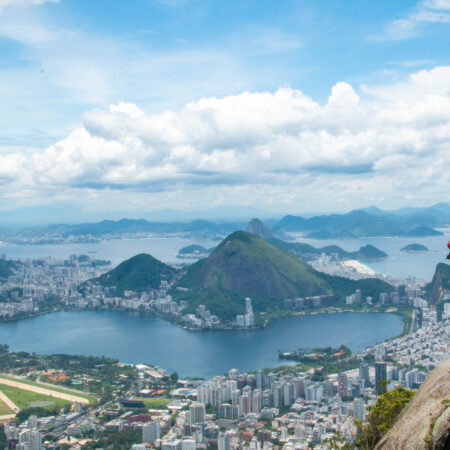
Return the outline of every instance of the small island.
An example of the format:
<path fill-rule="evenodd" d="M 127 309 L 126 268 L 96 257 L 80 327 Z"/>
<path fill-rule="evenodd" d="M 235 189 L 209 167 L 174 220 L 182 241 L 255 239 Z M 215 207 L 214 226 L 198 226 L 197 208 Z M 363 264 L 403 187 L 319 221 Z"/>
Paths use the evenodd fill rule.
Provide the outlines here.
<path fill-rule="evenodd" d="M 185 258 L 194 259 L 192 258 L 201 259 L 207 257 L 211 253 L 213 249 L 208 249 L 200 245 L 199 245 L 193 244 L 195 245 L 190 245 L 186 247 L 181 248 L 178 253 L 177 258 Z"/>
<path fill-rule="evenodd" d="M 413 253 L 414 252 L 427 252 L 428 250 L 429 249 L 425 246 L 421 244 L 413 243 L 415 244 L 411 244 L 407 245 L 400 249 L 400 251 L 405 252 Z"/>

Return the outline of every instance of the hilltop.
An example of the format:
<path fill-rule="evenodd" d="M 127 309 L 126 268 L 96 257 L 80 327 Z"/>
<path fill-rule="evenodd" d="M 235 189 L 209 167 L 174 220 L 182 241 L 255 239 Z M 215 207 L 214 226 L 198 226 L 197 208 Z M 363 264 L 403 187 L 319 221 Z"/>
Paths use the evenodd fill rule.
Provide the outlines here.
<path fill-rule="evenodd" d="M 220 243 L 208 258 L 199 261 L 188 268 L 178 284 L 180 287 L 189 288 L 187 292 L 176 293 L 178 300 L 186 300 L 191 311 L 200 304 L 204 304 L 214 314 L 228 319 L 243 311 L 243 298 L 248 296 L 252 298 L 254 310 L 258 312 L 279 309 L 286 298 L 304 297 L 318 295 L 334 295 L 341 298 L 352 293 L 359 288 L 367 295 L 378 296 L 380 292 L 392 292 L 392 286 L 378 279 L 370 279 L 355 281 L 344 278 L 327 275 L 318 271 L 291 253 L 266 241 L 259 237 L 243 231 L 238 231 L 233 233 Z"/>
<path fill-rule="evenodd" d="M 250 221 L 247 227 L 247 232 L 258 236 L 264 239 L 267 239 L 273 237 L 273 234 L 271 230 L 259 219 L 255 218 Z"/>
<path fill-rule="evenodd" d="M 90 280 L 106 287 L 116 286 L 118 293 L 122 293 L 126 290 L 131 290 L 140 292 L 142 291 L 159 288 L 162 280 L 170 281 L 177 270 L 165 264 L 148 254 L 143 253 L 135 256 L 121 263 L 117 267 L 95 279 Z"/>

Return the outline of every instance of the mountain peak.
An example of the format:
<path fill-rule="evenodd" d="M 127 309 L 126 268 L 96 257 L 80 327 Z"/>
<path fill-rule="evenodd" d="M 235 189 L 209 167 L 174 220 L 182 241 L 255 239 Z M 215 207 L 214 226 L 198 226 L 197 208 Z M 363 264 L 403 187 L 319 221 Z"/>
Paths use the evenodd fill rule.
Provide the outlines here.
<path fill-rule="evenodd" d="M 243 312 L 243 299 L 251 296 L 255 312 L 269 311 L 283 308 L 283 299 L 321 295 L 334 295 L 341 297 L 352 294 L 357 288 L 364 289 L 363 284 L 374 284 L 380 292 L 390 292 L 391 287 L 379 280 L 359 282 L 331 276 L 319 272 L 296 256 L 285 250 L 257 236 L 245 231 L 236 231 L 227 237 L 208 257 L 188 267 L 178 284 L 190 290 L 179 294 L 179 300 L 187 300 L 192 311 L 200 304 L 205 304 L 210 311 L 222 318 L 229 319 Z M 365 295 L 377 295 L 377 291 L 372 288 L 364 290 Z"/>
<path fill-rule="evenodd" d="M 274 236 L 273 235 L 272 231 L 259 219 L 257 218 L 253 218 L 249 223 L 247 227 L 247 232 L 258 236 L 264 239 L 270 238 Z"/>
<path fill-rule="evenodd" d="M 149 254 L 145 253 L 141 253 L 130 258 L 124 261 L 115 268 L 92 281 L 96 282 L 105 286 L 115 286 L 120 294 L 125 290 L 142 291 L 159 288 L 162 280 L 169 281 L 175 273 L 175 269 L 163 263 Z"/>

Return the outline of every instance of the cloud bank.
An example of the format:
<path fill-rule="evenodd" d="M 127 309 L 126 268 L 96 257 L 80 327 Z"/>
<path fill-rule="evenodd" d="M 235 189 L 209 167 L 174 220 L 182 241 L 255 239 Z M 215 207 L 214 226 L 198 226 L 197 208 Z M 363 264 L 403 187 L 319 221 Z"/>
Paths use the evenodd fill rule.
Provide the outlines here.
<path fill-rule="evenodd" d="M 291 205 L 317 210 L 331 207 L 384 202 L 388 205 L 407 199 L 428 202 L 443 200 L 450 190 L 449 174 L 450 152 L 450 67 L 438 67 L 412 74 L 403 82 L 391 85 L 366 87 L 359 94 L 348 83 L 340 82 L 333 86 L 327 102 L 321 105 L 297 89 L 282 87 L 274 92 L 247 92 L 221 98 L 206 98 L 186 104 L 181 110 L 147 114 L 135 104 L 122 102 L 105 109 L 85 112 L 82 126 L 74 130 L 63 140 L 42 150 L 15 151 L 12 147 L 0 153 L 0 192 L 3 198 L 14 198 L 14 202 L 37 203 L 53 199 L 83 202 L 97 208 L 137 208 L 153 206 L 190 207 L 236 203 L 280 207 Z"/>

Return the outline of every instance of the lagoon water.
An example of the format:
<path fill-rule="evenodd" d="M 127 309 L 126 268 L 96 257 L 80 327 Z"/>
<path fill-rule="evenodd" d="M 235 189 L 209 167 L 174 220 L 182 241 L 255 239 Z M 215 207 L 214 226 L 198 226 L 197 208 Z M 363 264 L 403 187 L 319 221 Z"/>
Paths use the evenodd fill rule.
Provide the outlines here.
<path fill-rule="evenodd" d="M 275 321 L 263 330 L 251 331 L 194 331 L 186 330 L 154 316 L 142 316 L 134 313 L 99 311 L 82 311 L 78 312 L 59 312 L 0 325 L 0 342 L 9 345 L 12 350 L 21 350 L 40 354 L 63 353 L 113 357 L 123 362 L 156 364 L 170 372 L 177 371 L 183 376 L 209 377 L 223 374 L 233 367 L 243 371 L 277 366 L 285 362 L 278 360 L 278 350 L 287 351 L 305 348 L 346 345 L 356 351 L 400 334 L 403 328 L 403 320 L 398 316 L 387 313 L 350 313 L 295 316 Z"/>
<path fill-rule="evenodd" d="M 241 331 L 188 331 L 154 316 L 143 316 L 122 312 L 81 311 L 77 312 L 60 312 L 0 325 L 0 343 L 8 344 L 13 349 L 47 354 L 54 353 L 80 354 L 112 357 L 124 362 L 157 364 L 168 371 L 178 371 L 181 375 L 208 377 L 221 374 L 234 367 L 240 370 L 251 370 L 280 365 L 283 361 L 278 360 L 278 350 L 287 351 L 303 348 L 346 345 L 355 351 L 400 334 L 403 327 L 401 318 L 392 314 L 349 313 L 329 315 L 296 316 L 276 321 L 264 330 L 251 332 Z M 32 246 L 4 245 L 0 243 L 0 253 L 6 253 L 8 258 L 43 257 L 48 256 L 66 258 L 71 254 L 86 254 L 99 259 L 108 259 L 115 265 L 136 254 L 146 252 L 167 263 L 188 263 L 193 261 L 176 259 L 179 248 L 195 243 L 209 248 L 218 245 L 217 241 L 182 238 L 155 238 L 144 239 L 110 240 L 92 244 L 36 245 Z M 390 259 L 367 264 L 376 271 L 385 274 L 403 277 L 413 276 L 422 279 L 431 280 L 436 264 L 445 259 L 445 247 L 449 235 L 429 238 L 374 238 L 343 240 L 325 240 L 297 239 L 315 246 L 336 244 L 349 251 L 357 250 L 362 245 L 371 244 L 386 252 Z M 421 243 L 431 250 L 426 253 L 404 253 L 399 250 L 409 243 Z"/>

